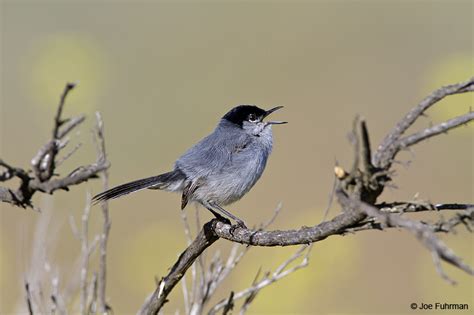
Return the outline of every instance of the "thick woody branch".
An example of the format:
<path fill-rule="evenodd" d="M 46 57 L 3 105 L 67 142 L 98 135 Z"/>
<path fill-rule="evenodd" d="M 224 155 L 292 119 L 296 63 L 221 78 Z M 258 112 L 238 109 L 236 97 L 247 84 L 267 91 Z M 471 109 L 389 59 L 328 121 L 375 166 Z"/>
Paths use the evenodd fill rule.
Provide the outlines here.
<path fill-rule="evenodd" d="M 325 239 L 330 236 L 337 235 L 343 235 L 360 231 L 377 230 L 404 226 L 404 223 L 387 225 L 385 219 L 381 221 L 382 216 L 368 218 L 367 212 L 362 204 L 346 201 L 344 206 L 347 210 L 330 221 L 320 223 L 313 227 L 303 227 L 299 230 L 273 231 L 252 230 L 231 226 L 215 219 L 205 224 L 202 230 L 196 238 L 181 255 L 167 276 L 161 280 L 155 291 L 147 300 L 138 314 L 157 314 L 166 302 L 166 298 L 176 284 L 184 275 L 187 270 L 202 253 L 220 237 L 233 242 L 256 246 L 286 246 L 311 244 Z M 472 213 L 456 217 L 457 219 L 432 226 L 420 223 L 417 227 L 430 232 L 446 232 L 447 225 L 442 228 L 442 224 L 449 224 L 451 229 L 455 226 L 462 223 L 467 219 L 474 220 Z M 455 204 L 450 204 L 446 209 L 452 210 Z M 466 209 L 468 205 L 459 205 L 461 209 Z M 416 211 L 429 211 L 420 207 Z M 440 206 L 440 210 L 445 207 Z"/>
<path fill-rule="evenodd" d="M 257 231 L 248 229 L 234 228 L 222 222 L 217 222 L 215 226 L 215 233 L 220 237 L 231 241 L 254 246 L 288 246 L 313 243 L 334 235 L 345 235 L 351 232 L 357 227 L 357 231 L 379 229 L 379 221 L 366 220 L 367 215 L 363 212 L 358 211 L 357 207 L 351 208 L 346 204 L 344 211 L 330 221 L 324 222 L 312 227 L 304 227 L 298 230 L 274 231 Z M 474 205 L 468 204 L 437 204 L 433 205 L 406 203 L 395 203 L 391 204 L 382 204 L 378 205 L 382 212 L 396 212 L 400 213 L 405 212 L 413 212 L 451 210 L 465 210 L 474 209 Z M 437 229 L 436 232 L 442 232 L 442 229 Z"/>
<path fill-rule="evenodd" d="M 250 246 L 242 246 L 238 243 L 234 243 L 228 257 L 223 257 L 220 251 L 215 252 L 210 262 L 207 265 L 202 254 L 198 259 L 199 267 L 199 275 L 196 271 L 196 263 L 191 266 L 191 282 L 188 289 L 185 278 L 181 280 L 183 291 L 185 314 L 201 314 L 213 295 L 217 292 L 218 288 L 235 268 L 252 247 Z M 281 209 L 281 204 L 275 208 L 273 216 L 267 221 L 259 225 L 259 230 L 265 229 L 274 222 Z M 189 245 L 192 241 L 185 211 L 183 211 L 182 216 L 186 234 Z M 248 296 L 244 305 L 248 305 L 253 299 Z M 255 296 L 258 290 L 254 290 L 251 295 Z M 229 311 L 230 304 L 227 304 L 225 308 Z M 202 227 L 198 222 L 198 228 Z M 242 306 L 241 313 L 245 307 Z"/>
<path fill-rule="evenodd" d="M 275 231 L 262 231 L 239 228 L 234 228 L 229 225 L 222 222 L 217 222 L 215 226 L 215 233 L 220 237 L 235 242 L 248 245 L 269 247 L 274 246 L 286 246 L 308 244 L 323 240 L 330 236 L 337 235 L 344 235 L 347 229 L 358 223 L 366 217 L 365 213 L 350 211 L 345 211 L 329 221 L 323 222 L 315 226 L 309 227 L 303 227 L 297 230 Z"/>
<path fill-rule="evenodd" d="M 158 312 L 167 301 L 167 297 L 172 290 L 184 275 L 187 270 L 204 251 L 207 248 L 215 242 L 219 238 L 214 232 L 214 226 L 217 222 L 217 220 L 212 220 L 204 225 L 203 228 L 192 243 L 188 247 L 180 256 L 167 276 L 160 281 L 156 289 L 153 293 L 147 300 L 139 312 L 139 314 L 157 314 Z"/>

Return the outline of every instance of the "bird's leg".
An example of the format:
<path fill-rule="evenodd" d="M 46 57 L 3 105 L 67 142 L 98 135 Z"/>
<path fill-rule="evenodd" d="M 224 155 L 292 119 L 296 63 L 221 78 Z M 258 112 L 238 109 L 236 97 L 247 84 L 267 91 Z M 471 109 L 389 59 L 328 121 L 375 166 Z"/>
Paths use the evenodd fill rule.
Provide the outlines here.
<path fill-rule="evenodd" d="M 209 206 L 205 206 L 218 220 L 230 225 L 231 225 L 231 221 L 227 218 L 221 215 L 215 211 Z"/>
<path fill-rule="evenodd" d="M 247 229 L 247 228 L 243 220 L 242 220 L 226 210 L 222 208 L 222 207 L 215 203 L 211 203 L 209 205 L 214 209 L 212 210 L 216 210 L 222 214 L 228 217 L 229 217 L 235 221 L 239 227 Z M 216 215 L 215 212 L 209 209 L 212 212 Z"/>

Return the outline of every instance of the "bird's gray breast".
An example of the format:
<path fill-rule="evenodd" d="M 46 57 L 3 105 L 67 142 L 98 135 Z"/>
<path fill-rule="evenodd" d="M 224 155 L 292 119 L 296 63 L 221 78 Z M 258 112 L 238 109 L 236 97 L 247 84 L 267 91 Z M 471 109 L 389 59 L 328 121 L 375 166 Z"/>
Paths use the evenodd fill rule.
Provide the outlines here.
<path fill-rule="evenodd" d="M 221 197 L 220 201 L 223 205 L 231 203 L 238 200 L 250 190 L 260 178 L 266 166 L 267 161 L 271 151 L 271 144 L 263 143 L 260 138 L 252 136 L 257 139 L 252 139 L 242 147 L 238 146 L 233 150 L 236 150 L 232 153 L 228 168 L 223 170 L 222 174 L 218 175 L 219 179 L 217 182 L 221 182 L 221 187 L 215 187 L 224 192 Z"/>

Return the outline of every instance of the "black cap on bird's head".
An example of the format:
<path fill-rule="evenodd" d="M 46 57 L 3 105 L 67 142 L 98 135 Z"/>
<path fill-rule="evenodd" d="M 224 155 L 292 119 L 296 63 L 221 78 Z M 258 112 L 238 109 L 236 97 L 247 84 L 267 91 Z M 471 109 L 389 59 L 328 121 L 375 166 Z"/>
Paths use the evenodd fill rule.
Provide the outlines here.
<path fill-rule="evenodd" d="M 275 111 L 279 109 L 283 108 L 283 106 L 278 106 L 273 108 L 269 110 L 265 110 L 253 105 L 240 105 L 235 107 L 223 116 L 223 120 L 224 119 L 238 125 L 242 127 L 244 122 L 254 123 L 258 123 L 263 121 L 263 119 Z M 270 121 L 265 123 L 269 125 L 274 124 L 282 124 L 287 123 L 282 121 Z"/>

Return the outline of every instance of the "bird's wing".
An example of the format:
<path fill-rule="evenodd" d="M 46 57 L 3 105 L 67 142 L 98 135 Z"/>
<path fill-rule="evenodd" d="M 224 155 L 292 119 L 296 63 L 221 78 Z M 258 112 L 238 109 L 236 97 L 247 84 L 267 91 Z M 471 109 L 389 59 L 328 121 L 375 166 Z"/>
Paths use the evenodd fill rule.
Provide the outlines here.
<path fill-rule="evenodd" d="M 248 136 L 242 133 L 222 132 L 216 134 L 216 131 L 203 139 L 183 154 L 176 162 L 176 167 L 178 168 L 186 174 L 188 178 L 196 178 L 200 177 L 204 178 L 214 173 L 218 173 L 224 171 L 232 160 L 233 155 L 238 154 L 241 150 L 247 146 Z"/>

